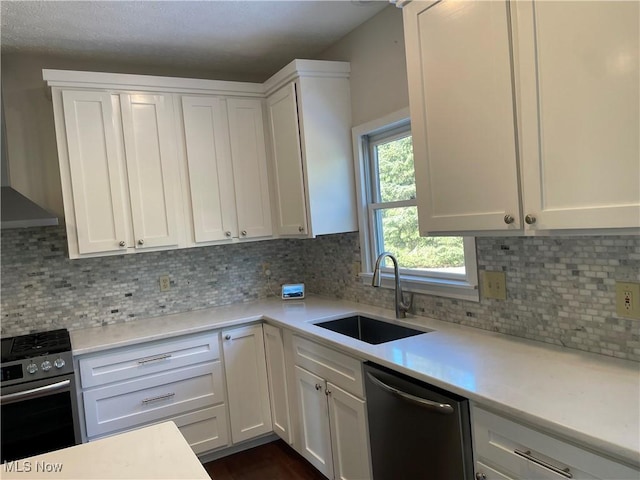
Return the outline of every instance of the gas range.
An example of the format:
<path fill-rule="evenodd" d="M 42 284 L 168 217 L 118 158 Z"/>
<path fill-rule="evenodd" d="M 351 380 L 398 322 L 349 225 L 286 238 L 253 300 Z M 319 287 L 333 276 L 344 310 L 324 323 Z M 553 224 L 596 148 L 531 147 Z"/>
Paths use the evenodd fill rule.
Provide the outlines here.
<path fill-rule="evenodd" d="M 1 339 L 1 383 L 2 387 L 69 374 L 74 372 L 72 357 L 70 336 L 68 330 L 64 329 L 52 330 Z"/>

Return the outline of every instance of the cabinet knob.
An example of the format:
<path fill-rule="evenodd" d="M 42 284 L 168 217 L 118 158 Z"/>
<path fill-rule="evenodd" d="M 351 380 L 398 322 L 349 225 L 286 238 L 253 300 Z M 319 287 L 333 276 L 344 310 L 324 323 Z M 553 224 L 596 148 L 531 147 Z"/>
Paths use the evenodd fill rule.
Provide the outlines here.
<path fill-rule="evenodd" d="M 509 224 L 507 225 L 514 223 L 515 220 L 513 216 L 508 214 L 504 216 L 504 220 L 505 224 Z"/>
<path fill-rule="evenodd" d="M 525 222 L 529 225 L 535 224 L 536 222 L 536 217 L 532 215 L 528 214 L 525 217 Z"/>
<path fill-rule="evenodd" d="M 231 238 L 231 233 L 230 231 L 226 231 L 225 234 L 225 236 L 229 238 L 230 236 Z"/>
<path fill-rule="evenodd" d="M 119 244 L 120 247 L 125 247 L 126 244 L 125 241 L 120 241 Z"/>
<path fill-rule="evenodd" d="M 144 245 L 144 239 L 139 239 L 138 241 L 138 245 Z"/>
<path fill-rule="evenodd" d="M 325 395 L 329 396 L 329 394 L 330 396 L 332 392 L 330 390 L 326 389 L 325 391 Z"/>
<path fill-rule="evenodd" d="M 227 334 L 226 334 L 224 338 L 226 339 L 224 340 L 229 340 L 231 339 L 231 335 Z"/>
<path fill-rule="evenodd" d="M 298 229 L 300 233 L 304 232 L 304 228 L 303 226 L 299 226 L 299 227 Z"/>
<path fill-rule="evenodd" d="M 477 472 L 475 476 L 476 480 L 486 480 L 486 474 L 479 472 Z"/>
<path fill-rule="evenodd" d="M 319 384 L 315 384 L 315 388 L 317 391 L 321 389 L 323 387 Z"/>
<path fill-rule="evenodd" d="M 241 234 L 243 237 L 247 236 L 247 232 L 248 231 L 244 230 L 242 232 L 241 230 Z"/>

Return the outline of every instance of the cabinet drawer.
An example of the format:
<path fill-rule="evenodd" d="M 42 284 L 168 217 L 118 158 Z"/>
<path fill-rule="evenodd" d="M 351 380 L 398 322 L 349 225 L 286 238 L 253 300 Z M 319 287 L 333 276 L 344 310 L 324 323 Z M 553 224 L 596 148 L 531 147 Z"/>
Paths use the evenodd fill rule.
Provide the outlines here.
<path fill-rule="evenodd" d="M 217 361 L 188 367 L 83 392 L 83 398 L 86 422 L 87 436 L 91 437 L 134 426 L 156 421 L 163 418 L 179 415 L 189 411 L 207 407 L 224 402 L 224 390 L 222 376 L 221 363 Z"/>
<path fill-rule="evenodd" d="M 492 467 L 506 478 L 522 479 L 526 478 L 549 479 L 573 478 L 578 479 L 638 479 L 640 472 L 624 465 L 590 452 L 474 406 L 473 411 L 473 421 L 474 443 L 479 467 L 481 462 Z"/>
<path fill-rule="evenodd" d="M 364 399 L 364 391 L 361 362 L 358 360 L 336 351 L 300 337 L 294 336 L 293 342 L 295 363 L 353 394 Z"/>
<path fill-rule="evenodd" d="M 229 441 L 228 436 L 228 419 L 226 405 L 222 404 L 217 406 L 208 408 L 171 418 L 179 428 L 181 432 L 195 453 L 199 454 L 219 448 L 228 445 Z"/>
<path fill-rule="evenodd" d="M 79 365 L 82 389 L 130 379 L 145 375 L 153 374 L 172 369 L 209 361 L 213 361 L 219 359 L 219 333 L 208 333 L 194 336 L 183 337 L 118 349 L 103 353 L 80 358 Z"/>

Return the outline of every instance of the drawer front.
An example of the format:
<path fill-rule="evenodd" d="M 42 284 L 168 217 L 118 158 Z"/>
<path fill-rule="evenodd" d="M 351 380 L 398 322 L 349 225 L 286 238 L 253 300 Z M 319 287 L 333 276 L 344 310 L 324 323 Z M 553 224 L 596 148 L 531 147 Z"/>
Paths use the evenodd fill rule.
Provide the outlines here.
<path fill-rule="evenodd" d="M 228 430 L 228 418 L 226 405 L 222 404 L 217 406 L 204 409 L 172 418 L 191 447 L 196 454 L 200 454 L 206 452 L 228 445 L 229 441 Z"/>
<path fill-rule="evenodd" d="M 82 388 L 88 388 L 126 380 L 167 370 L 219 359 L 219 335 L 217 332 L 171 339 L 112 350 L 108 352 L 80 358 L 79 366 Z"/>
<path fill-rule="evenodd" d="M 627 466 L 575 446 L 474 406 L 473 411 L 473 422 L 474 442 L 477 460 L 498 470 L 507 478 L 526 479 L 530 478 L 543 479 L 560 479 L 564 478 L 585 479 L 615 479 L 620 480 L 640 478 L 640 472 Z"/>
<path fill-rule="evenodd" d="M 221 363 L 218 361 L 184 368 L 83 392 L 83 398 L 87 433 L 88 437 L 96 436 L 146 423 L 157 421 L 163 418 L 179 415 L 189 411 L 207 407 L 224 402 L 224 392 Z"/>
<path fill-rule="evenodd" d="M 296 365 L 302 366 L 309 371 L 316 374 L 349 392 L 361 398 L 364 398 L 364 391 L 361 362 L 356 359 L 298 336 L 294 336 L 294 356 Z"/>

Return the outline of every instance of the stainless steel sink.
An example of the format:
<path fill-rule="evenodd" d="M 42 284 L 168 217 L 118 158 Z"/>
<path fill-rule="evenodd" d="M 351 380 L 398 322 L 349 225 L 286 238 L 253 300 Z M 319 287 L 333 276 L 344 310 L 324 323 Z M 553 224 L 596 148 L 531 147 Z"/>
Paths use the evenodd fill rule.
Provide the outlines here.
<path fill-rule="evenodd" d="M 413 336 L 429 332 L 429 330 L 423 331 L 358 315 L 345 318 L 317 323 L 315 325 L 365 342 L 371 344 L 378 344 Z"/>

